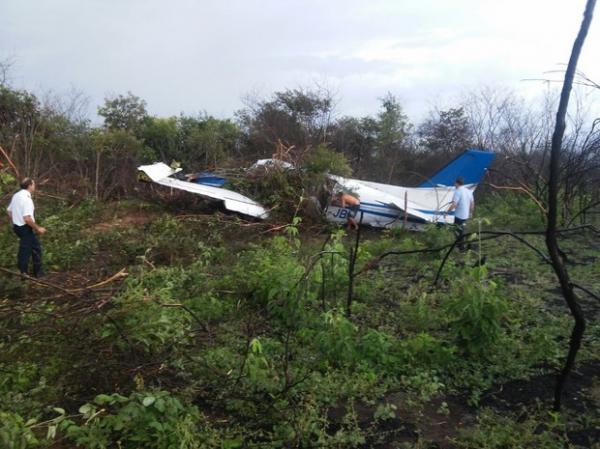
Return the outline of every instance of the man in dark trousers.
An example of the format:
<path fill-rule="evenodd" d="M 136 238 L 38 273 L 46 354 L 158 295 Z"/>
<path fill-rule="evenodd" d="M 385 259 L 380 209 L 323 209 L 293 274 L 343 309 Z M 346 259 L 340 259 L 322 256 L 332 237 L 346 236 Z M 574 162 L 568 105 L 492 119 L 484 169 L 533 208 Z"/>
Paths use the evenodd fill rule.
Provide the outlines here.
<path fill-rule="evenodd" d="M 29 261 L 32 256 L 33 259 L 33 276 L 38 277 L 43 276 L 42 265 L 42 248 L 36 234 L 44 234 L 46 229 L 36 224 L 34 216 L 34 207 L 32 195 L 35 190 L 35 182 L 30 178 L 24 178 L 20 184 L 21 190 L 14 194 L 7 209 L 8 214 L 12 222 L 14 231 L 20 239 L 20 243 L 18 253 L 18 268 L 22 274 L 29 275 Z"/>
<path fill-rule="evenodd" d="M 464 184 L 464 179 L 459 176 L 455 182 L 455 190 L 452 201 L 447 212 L 455 210 L 455 216 L 454 223 L 457 229 L 456 233 L 459 249 L 464 250 L 465 246 L 463 240 L 465 225 L 468 219 L 472 217 L 475 205 L 472 190 L 468 189 Z"/>

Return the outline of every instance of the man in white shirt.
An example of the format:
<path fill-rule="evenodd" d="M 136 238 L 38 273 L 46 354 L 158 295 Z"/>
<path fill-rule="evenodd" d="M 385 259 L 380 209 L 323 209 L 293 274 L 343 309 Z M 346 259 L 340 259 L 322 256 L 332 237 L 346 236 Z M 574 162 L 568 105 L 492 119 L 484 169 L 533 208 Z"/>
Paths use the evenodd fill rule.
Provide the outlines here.
<path fill-rule="evenodd" d="M 453 199 L 447 212 L 454 210 L 455 211 L 454 220 L 457 230 L 457 240 L 460 240 L 458 245 L 461 250 L 464 248 L 464 244 L 462 240 L 464 233 L 465 224 L 472 215 L 474 210 L 474 199 L 472 191 L 464 186 L 464 180 L 462 177 L 458 177 L 455 182 L 456 189 L 454 193 Z"/>
<path fill-rule="evenodd" d="M 18 253 L 18 267 L 21 273 L 25 274 L 29 274 L 29 259 L 33 257 L 33 275 L 36 277 L 43 275 L 42 268 L 42 249 L 36 233 L 41 235 L 45 233 L 46 229 L 36 224 L 34 216 L 34 205 L 32 199 L 32 194 L 35 190 L 35 182 L 29 178 L 24 178 L 20 185 L 22 190 L 14 194 L 8 207 L 7 211 L 13 225 L 13 229 L 19 238 L 20 242 Z"/>

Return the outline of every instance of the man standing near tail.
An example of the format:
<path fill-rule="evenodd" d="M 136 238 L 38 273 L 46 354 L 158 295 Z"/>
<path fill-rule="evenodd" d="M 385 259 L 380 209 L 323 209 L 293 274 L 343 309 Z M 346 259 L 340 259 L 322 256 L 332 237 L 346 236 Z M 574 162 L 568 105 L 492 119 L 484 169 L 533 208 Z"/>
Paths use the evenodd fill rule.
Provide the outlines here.
<path fill-rule="evenodd" d="M 459 248 L 464 250 L 464 243 L 462 240 L 464 233 L 465 224 L 472 215 L 474 210 L 474 199 L 472 191 L 464 186 L 464 181 L 463 177 L 456 177 L 455 184 L 456 189 L 454 193 L 453 199 L 447 212 L 454 210 L 455 211 L 454 222 L 457 228 L 457 240 L 459 240 Z"/>
<path fill-rule="evenodd" d="M 8 214 L 12 222 L 14 231 L 20 239 L 20 243 L 18 253 L 18 268 L 22 274 L 29 275 L 29 260 L 33 257 L 33 276 L 38 277 L 43 276 L 42 265 L 42 248 L 36 234 L 44 234 L 46 229 L 36 224 L 34 216 L 34 207 L 32 195 L 35 190 L 35 182 L 30 178 L 24 178 L 20 184 L 21 190 L 14 194 L 7 209 Z"/>

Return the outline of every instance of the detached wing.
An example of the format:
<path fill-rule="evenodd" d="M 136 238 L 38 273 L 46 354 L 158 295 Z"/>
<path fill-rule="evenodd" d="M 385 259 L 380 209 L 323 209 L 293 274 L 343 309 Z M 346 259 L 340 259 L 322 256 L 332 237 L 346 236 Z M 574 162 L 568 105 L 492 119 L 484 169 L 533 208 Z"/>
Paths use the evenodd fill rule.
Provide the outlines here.
<path fill-rule="evenodd" d="M 180 180 L 170 177 L 182 169 L 173 170 L 164 163 L 156 163 L 156 164 L 140 166 L 138 170 L 144 173 L 154 182 L 161 185 L 197 194 L 206 198 L 222 201 L 226 209 L 231 211 L 258 218 L 264 219 L 268 217 L 268 212 L 263 206 L 251 199 L 241 194 L 227 189 L 199 184 Z"/>

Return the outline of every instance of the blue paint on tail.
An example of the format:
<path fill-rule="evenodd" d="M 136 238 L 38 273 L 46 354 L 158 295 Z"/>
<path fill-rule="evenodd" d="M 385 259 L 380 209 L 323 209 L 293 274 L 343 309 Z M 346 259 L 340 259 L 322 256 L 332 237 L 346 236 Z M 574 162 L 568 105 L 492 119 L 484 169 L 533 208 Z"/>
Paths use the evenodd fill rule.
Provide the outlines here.
<path fill-rule="evenodd" d="M 462 176 L 465 184 L 478 184 L 495 157 L 494 153 L 487 151 L 468 149 L 450 162 L 438 172 L 429 179 L 418 186 L 419 187 L 453 186 L 457 177 Z"/>

